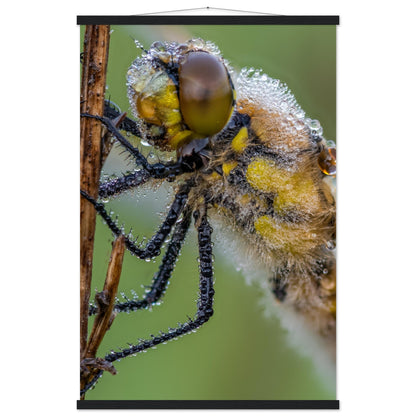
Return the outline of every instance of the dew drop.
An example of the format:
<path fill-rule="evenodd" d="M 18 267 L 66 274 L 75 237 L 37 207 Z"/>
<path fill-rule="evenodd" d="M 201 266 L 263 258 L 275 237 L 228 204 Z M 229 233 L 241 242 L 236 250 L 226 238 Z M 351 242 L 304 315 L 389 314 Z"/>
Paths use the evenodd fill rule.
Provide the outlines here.
<path fill-rule="evenodd" d="M 137 40 L 134 40 L 134 42 L 136 46 L 136 48 L 144 50 L 145 49 L 143 45 Z"/>
<path fill-rule="evenodd" d="M 151 145 L 149 142 L 142 138 L 140 141 L 141 145 L 145 147 L 150 147 Z"/>
<path fill-rule="evenodd" d="M 336 248 L 336 244 L 334 240 L 331 240 L 327 242 L 326 245 L 329 250 L 334 250 Z"/>

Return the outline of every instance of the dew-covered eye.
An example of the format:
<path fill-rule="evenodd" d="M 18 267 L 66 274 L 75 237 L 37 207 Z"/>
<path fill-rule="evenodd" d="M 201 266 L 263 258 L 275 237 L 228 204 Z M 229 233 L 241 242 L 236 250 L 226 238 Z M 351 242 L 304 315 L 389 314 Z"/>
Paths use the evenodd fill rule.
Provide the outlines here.
<path fill-rule="evenodd" d="M 185 122 L 190 129 L 196 133 L 205 136 L 211 136 L 217 133 L 223 129 L 229 119 L 233 106 L 233 90 L 229 78 L 227 70 L 222 62 L 214 56 L 205 52 L 189 52 L 186 56 L 186 60 L 179 66 L 179 98 L 181 111 Z"/>

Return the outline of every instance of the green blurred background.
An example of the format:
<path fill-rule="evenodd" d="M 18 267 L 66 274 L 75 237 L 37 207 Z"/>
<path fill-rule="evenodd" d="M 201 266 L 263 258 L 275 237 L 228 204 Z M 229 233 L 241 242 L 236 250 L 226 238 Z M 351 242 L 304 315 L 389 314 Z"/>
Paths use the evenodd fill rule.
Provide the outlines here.
<path fill-rule="evenodd" d="M 115 363 L 118 373 L 115 377 L 105 373 L 95 389 L 87 393 L 87 399 L 205 399 L 299 400 L 306 399 L 335 399 L 335 382 L 328 385 L 317 372 L 311 359 L 303 356 L 288 343 L 286 330 L 281 327 L 277 318 L 266 318 L 262 304 L 263 294 L 260 288 L 247 285 L 241 272 L 237 272 L 227 256 L 214 246 L 215 260 L 215 312 L 211 320 L 195 333 L 133 357 Z M 194 36 L 215 42 L 232 66 L 238 70 L 245 66 L 261 68 L 269 75 L 286 82 L 309 117 L 320 120 L 326 139 L 335 140 L 336 128 L 336 35 L 334 26 L 112 26 L 106 95 L 130 115 L 126 91 L 126 70 L 140 52 L 132 39 L 138 39 L 147 49 L 154 40 L 175 40 L 181 42 Z M 125 348 L 127 344 L 168 329 L 194 315 L 198 291 L 197 244 L 193 229 L 188 236 L 162 304 L 151 311 L 144 310 L 129 314 L 119 314 L 101 345 L 98 356 L 103 356 L 112 349 Z M 137 190 L 109 202 L 107 208 L 116 212 L 128 231 L 132 227 L 135 235 L 151 237 L 160 224 L 172 198 L 172 193 L 167 183 L 156 189 Z M 129 298 L 133 289 L 141 296 L 145 286 L 149 284 L 160 263 L 140 261 L 126 252 L 120 286 Z M 98 219 L 95 245 L 92 289 L 101 290 L 111 250 L 112 235 Z M 104 167 L 106 174 L 119 174 L 135 167 L 120 154 L 122 149 L 115 146 Z M 81 26 L 81 47 L 83 36 Z"/>

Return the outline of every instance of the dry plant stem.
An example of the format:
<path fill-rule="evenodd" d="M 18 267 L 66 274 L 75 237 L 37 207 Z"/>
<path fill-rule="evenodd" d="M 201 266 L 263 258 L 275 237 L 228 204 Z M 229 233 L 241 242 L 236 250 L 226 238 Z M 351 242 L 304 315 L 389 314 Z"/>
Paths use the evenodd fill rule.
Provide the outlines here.
<path fill-rule="evenodd" d="M 113 243 L 112 251 L 106 278 L 102 292 L 97 293 L 96 298 L 98 308 L 98 312 L 95 318 L 93 326 L 87 346 L 84 358 L 91 358 L 95 357 L 99 346 L 112 321 L 113 309 L 120 279 L 125 248 L 125 238 L 121 234 Z"/>
<path fill-rule="evenodd" d="M 81 113 L 89 113 L 102 116 L 104 109 L 104 100 L 109 43 L 109 25 L 87 25 L 85 31 L 81 94 Z M 91 284 L 93 251 L 96 215 L 94 207 L 87 201 L 81 197 L 81 219 L 80 242 L 81 261 L 80 286 L 80 347 L 81 357 L 83 356 L 87 345 L 88 325 L 88 314 Z M 101 166 L 101 139 L 102 129 L 99 121 L 89 118 L 82 118 L 81 122 L 80 167 L 81 174 L 80 187 L 90 195 L 97 199 Z"/>
<path fill-rule="evenodd" d="M 90 383 L 100 370 L 108 371 L 113 374 L 116 374 L 116 370 L 112 365 L 99 358 L 95 358 L 98 349 L 105 334 L 113 322 L 114 314 L 113 309 L 120 279 L 125 249 L 125 237 L 121 235 L 114 241 L 111 256 L 103 289 L 103 291 L 96 294 L 96 300 L 98 307 L 98 312 L 95 318 L 86 349 L 81 361 L 81 390 L 83 390 L 88 383 Z M 85 393 L 81 398 L 84 399 Z"/>

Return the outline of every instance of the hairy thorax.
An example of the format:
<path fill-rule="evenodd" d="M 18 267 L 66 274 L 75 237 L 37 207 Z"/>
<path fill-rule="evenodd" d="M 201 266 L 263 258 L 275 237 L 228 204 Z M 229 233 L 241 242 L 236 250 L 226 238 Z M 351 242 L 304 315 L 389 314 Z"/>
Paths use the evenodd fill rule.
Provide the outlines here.
<path fill-rule="evenodd" d="M 198 184 L 193 193 L 195 200 L 203 192 L 209 196 L 212 215 L 218 217 L 241 237 L 245 245 L 245 253 L 269 271 L 269 283 L 277 302 L 301 313 L 303 319 L 331 345 L 335 346 L 335 294 L 336 290 L 335 275 L 335 201 L 330 178 L 323 171 L 318 162 L 328 150 L 324 140 L 311 134 L 308 128 L 297 129 L 293 126 L 283 126 L 279 121 L 281 116 L 277 111 L 267 110 L 246 102 L 239 102 L 239 109 L 234 115 L 227 128 L 214 138 L 208 167 L 199 174 L 196 180 Z"/>

